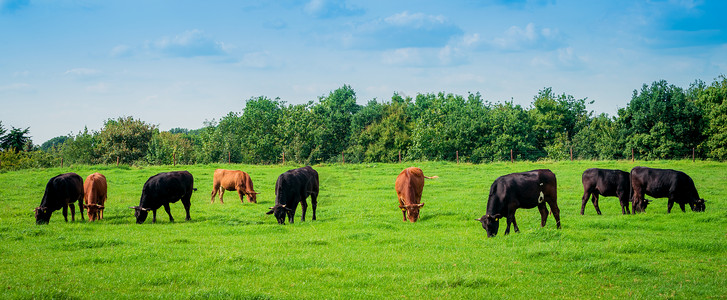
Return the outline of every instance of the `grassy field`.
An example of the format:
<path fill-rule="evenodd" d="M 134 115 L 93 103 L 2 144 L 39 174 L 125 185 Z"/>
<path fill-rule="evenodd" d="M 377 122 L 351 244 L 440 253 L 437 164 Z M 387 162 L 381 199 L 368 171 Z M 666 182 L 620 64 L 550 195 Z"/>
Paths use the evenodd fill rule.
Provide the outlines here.
<path fill-rule="evenodd" d="M 639 162 L 621 161 L 601 162 L 581 161 L 577 162 L 503 163 L 476 165 L 431 162 L 396 164 L 327 165 L 313 166 L 320 174 L 318 221 L 300 222 L 298 209 L 296 224 L 281 226 L 266 212 L 275 200 L 273 188 L 278 175 L 294 166 L 205 165 L 133 168 L 105 166 L 85 166 L 0 173 L 0 290 L 0 298 L 252 298 L 256 299 L 329 298 L 554 298 L 726 298 L 727 290 L 727 163 L 676 161 Z M 681 212 L 677 205 L 671 214 L 666 214 L 667 199 L 657 199 L 644 214 L 623 216 L 616 197 L 600 198 L 603 215 L 598 216 L 589 201 L 584 217 L 579 214 L 582 193 L 581 174 L 588 167 L 628 169 L 637 165 L 681 170 L 692 176 L 702 197 L 708 201 L 706 213 Z M 498 237 L 488 239 L 477 218 L 484 214 L 489 186 L 498 175 L 547 167 L 556 174 L 563 229 L 557 230 L 551 216 L 545 228 L 540 228 L 538 209 L 517 211 L 520 232 L 504 236 L 504 220 Z M 32 211 L 40 202 L 48 179 L 60 173 L 75 172 L 84 177 L 96 170 L 106 175 L 110 187 L 105 219 L 98 222 L 64 222 L 60 211 L 54 213 L 48 226 L 36 226 Z M 177 223 L 171 223 L 162 208 L 156 224 L 135 225 L 131 205 L 138 205 L 143 183 L 153 174 L 173 170 L 189 170 L 195 177 L 196 192 L 192 198 L 191 221 L 184 221 L 184 210 L 180 202 L 171 205 Z M 420 222 L 403 223 L 393 186 L 397 174 L 406 166 L 421 166 L 426 176 L 441 176 L 425 182 Z M 225 193 L 225 204 L 210 204 L 212 174 L 216 168 L 240 169 L 250 173 L 258 193 L 258 204 L 241 203 L 234 192 Z"/>

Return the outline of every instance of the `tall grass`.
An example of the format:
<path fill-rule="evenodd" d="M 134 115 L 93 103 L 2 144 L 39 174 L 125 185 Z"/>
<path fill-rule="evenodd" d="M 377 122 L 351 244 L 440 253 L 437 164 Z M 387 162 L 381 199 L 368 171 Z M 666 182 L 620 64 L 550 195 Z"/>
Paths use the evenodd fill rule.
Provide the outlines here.
<path fill-rule="evenodd" d="M 278 175 L 294 166 L 215 165 L 136 167 L 81 166 L 66 168 L 23 170 L 0 174 L 0 268 L 1 298 L 138 298 L 142 297 L 223 299 L 358 298 L 475 298 L 494 297 L 517 298 L 721 298 L 727 295 L 727 187 L 727 163 L 676 161 L 637 162 L 621 161 L 576 162 L 498 163 L 478 165 L 431 162 L 399 164 L 317 165 L 321 185 L 317 221 L 300 222 L 299 208 L 295 224 L 282 226 L 265 213 L 274 201 L 274 185 Z M 616 197 L 601 197 L 600 205 L 603 215 L 598 216 L 589 202 L 584 216 L 579 215 L 582 195 L 581 172 L 590 167 L 629 169 L 635 165 L 679 169 L 692 176 L 702 197 L 708 200 L 706 213 L 682 212 L 677 208 L 666 214 L 666 199 L 657 199 L 643 214 L 622 216 Z M 476 218 L 484 214 L 490 184 L 499 175 L 546 167 L 556 173 L 563 228 L 558 231 L 551 216 L 545 228 L 540 228 L 538 210 L 518 210 L 517 215 L 520 232 L 488 239 Z M 104 220 L 97 222 L 64 222 L 60 212 L 55 212 L 48 226 L 35 226 L 32 209 L 39 205 L 47 179 L 64 172 L 75 172 L 84 177 L 97 170 L 107 176 L 110 194 Z M 138 204 L 144 181 L 158 172 L 187 169 L 195 176 L 197 191 L 192 198 L 191 221 L 184 221 L 182 203 L 171 204 L 176 223 L 170 223 L 165 211 L 159 209 L 156 224 L 135 225 L 132 210 L 126 207 Z M 420 222 L 403 223 L 393 187 L 396 175 L 407 166 L 421 166 L 426 176 L 439 175 L 439 179 L 426 180 Z M 259 204 L 241 203 L 234 192 L 225 193 L 225 204 L 209 204 L 213 174 L 216 168 L 241 169 L 252 175 Z"/>

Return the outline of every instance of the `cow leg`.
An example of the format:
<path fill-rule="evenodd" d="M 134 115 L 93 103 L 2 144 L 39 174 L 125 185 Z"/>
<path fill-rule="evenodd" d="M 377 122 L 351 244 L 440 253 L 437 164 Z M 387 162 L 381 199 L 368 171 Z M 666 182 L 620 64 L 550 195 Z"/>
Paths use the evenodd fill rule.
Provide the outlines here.
<path fill-rule="evenodd" d="M 668 213 L 670 213 L 674 204 L 674 202 L 672 198 L 669 198 L 668 201 Z"/>
<path fill-rule="evenodd" d="M 545 202 L 543 202 L 538 205 L 538 209 L 541 215 L 541 227 L 544 227 L 546 223 L 547 219 L 547 217 L 549 213 L 546 206 Z"/>
<path fill-rule="evenodd" d="M 213 188 L 211 194 L 211 203 L 214 203 L 214 199 L 218 192 L 219 187 L 215 185 L 213 185 Z"/>
<path fill-rule="evenodd" d="M 507 225 L 506 230 L 505 229 L 504 235 L 508 235 L 509 233 L 512 221 L 512 218 L 510 217 L 506 217 L 506 221 Z"/>
<path fill-rule="evenodd" d="M 559 230 L 561 228 L 560 215 L 560 210 L 555 200 L 552 200 L 547 202 L 551 209 L 551 211 L 556 222 L 556 226 Z M 599 210 L 599 214 L 600 216 L 600 212 Z"/>
<path fill-rule="evenodd" d="M 317 194 L 312 194 L 311 195 L 312 213 L 313 213 L 312 220 L 316 220 L 316 216 L 317 200 Z"/>
<path fill-rule="evenodd" d="M 306 199 L 307 198 L 303 198 L 300 203 L 301 205 L 302 211 L 301 222 L 305 221 L 305 216 L 307 209 L 308 205 Z"/>
<path fill-rule="evenodd" d="M 156 214 L 157 210 L 155 209 L 151 210 L 153 211 L 153 220 L 152 222 L 153 224 L 156 223 Z"/>
<path fill-rule="evenodd" d="M 164 203 L 164 208 L 168 215 L 169 215 L 170 221 L 170 222 L 174 222 L 174 220 L 171 213 L 170 207 L 168 203 L 166 203 L 165 205 Z"/>
<path fill-rule="evenodd" d="M 598 215 L 602 215 L 602 214 L 599 207 L 599 195 L 598 193 L 594 193 L 592 198 L 592 202 L 596 211 Z M 551 209 L 552 211 L 552 206 Z"/>
<path fill-rule="evenodd" d="M 186 214 L 185 221 L 189 221 L 191 220 L 190 211 L 191 203 L 190 199 L 182 199 L 182 203 L 185 209 Z M 190 196 L 191 198 L 191 195 Z M 171 215 L 170 216 L 171 218 Z"/>
<path fill-rule="evenodd" d="M 219 193 L 219 200 L 221 204 L 224 204 L 223 199 L 224 194 L 225 192 L 225 188 L 221 187 L 220 186 Z"/>
<path fill-rule="evenodd" d="M 679 205 L 682 211 L 682 212 L 686 212 L 685 209 L 685 205 L 684 203 L 680 203 Z"/>
<path fill-rule="evenodd" d="M 245 203 L 244 200 L 245 196 L 246 196 L 243 189 L 242 188 L 238 188 L 237 192 L 241 202 L 242 203 L 244 204 Z"/>
<path fill-rule="evenodd" d="M 583 215 L 584 215 L 585 207 L 587 203 L 590 196 L 590 193 L 586 191 L 584 191 L 584 193 L 582 197 L 582 205 L 580 214 Z"/>
<path fill-rule="evenodd" d="M 289 222 L 289 223 L 293 224 L 294 222 L 294 216 L 297 209 L 298 203 L 300 200 L 299 196 L 294 199 L 293 200 L 293 204 L 289 207 L 287 207 L 291 209 L 287 211 Z"/>
<path fill-rule="evenodd" d="M 515 216 L 514 214 L 509 218 L 508 219 L 508 223 L 510 219 L 512 220 L 512 224 L 514 228 L 514 231 L 517 233 L 519 233 L 519 229 L 517 225 Z"/>
<path fill-rule="evenodd" d="M 68 214 L 68 207 L 66 206 L 64 206 L 62 210 L 62 213 L 66 222 L 68 222 L 67 216 Z"/>
<path fill-rule="evenodd" d="M 71 213 L 72 221 L 76 222 L 75 221 L 75 205 L 73 203 L 69 203 L 69 206 L 68 204 Z"/>

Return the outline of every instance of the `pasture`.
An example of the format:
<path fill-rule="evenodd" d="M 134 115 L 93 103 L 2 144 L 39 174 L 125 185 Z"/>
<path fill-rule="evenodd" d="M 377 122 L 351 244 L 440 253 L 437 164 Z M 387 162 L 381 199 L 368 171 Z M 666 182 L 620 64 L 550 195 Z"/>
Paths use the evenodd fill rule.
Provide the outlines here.
<path fill-rule="evenodd" d="M 724 298 L 727 293 L 727 163 L 672 161 L 634 162 L 622 161 L 496 163 L 479 165 L 432 162 L 312 166 L 320 173 L 318 218 L 301 222 L 299 206 L 295 224 L 278 225 L 273 216 L 264 214 L 274 202 L 274 187 L 278 174 L 299 166 L 217 165 L 130 167 L 100 166 L 79 166 L 0 173 L 0 289 L 0 298 L 210 298 L 214 299 L 373 298 L 571 298 Z M 590 167 L 630 170 L 635 165 L 682 170 L 693 178 L 701 197 L 707 200 L 705 213 L 681 212 L 677 204 L 671 214 L 667 214 L 667 199 L 657 199 L 643 214 L 623 216 L 616 197 L 600 197 L 601 216 L 597 215 L 590 201 L 581 217 L 581 172 Z M 551 215 L 545 228 L 540 228 L 538 209 L 518 210 L 516 215 L 521 232 L 504 236 L 505 219 L 496 238 L 489 238 L 476 219 L 484 214 L 490 184 L 499 175 L 547 167 L 556 174 L 563 229 L 557 230 Z M 62 213 L 56 210 L 47 226 L 36 226 L 32 210 L 40 203 L 48 178 L 64 172 L 75 172 L 84 177 L 97 171 L 107 176 L 109 189 L 104 219 L 95 223 L 63 221 Z M 184 210 L 180 201 L 171 205 L 176 222 L 171 224 L 163 208 L 158 211 L 156 224 L 137 225 L 129 206 L 138 205 L 143 183 L 155 173 L 184 169 L 194 174 L 196 191 L 192 198 L 191 221 L 184 221 Z M 438 179 L 425 181 L 420 220 L 416 223 L 403 223 L 394 190 L 394 179 L 407 166 L 420 166 L 426 176 L 439 175 Z M 241 203 L 235 192 L 225 192 L 225 204 L 210 204 L 212 177 L 215 168 L 237 169 L 249 172 L 258 195 L 258 204 Z"/>

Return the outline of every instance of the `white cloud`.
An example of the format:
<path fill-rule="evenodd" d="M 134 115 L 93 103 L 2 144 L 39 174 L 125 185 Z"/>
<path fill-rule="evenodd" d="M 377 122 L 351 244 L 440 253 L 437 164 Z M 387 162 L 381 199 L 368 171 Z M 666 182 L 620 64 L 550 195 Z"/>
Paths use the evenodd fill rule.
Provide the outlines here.
<path fill-rule="evenodd" d="M 108 84 L 101 82 L 100 83 L 86 87 L 86 91 L 94 93 L 104 93 L 108 92 L 109 88 Z"/>
<path fill-rule="evenodd" d="M 24 83 L 14 83 L 12 84 L 0 86 L 0 92 L 18 92 L 29 91 L 33 88 L 30 84 Z"/>
<path fill-rule="evenodd" d="M 203 31 L 195 29 L 196 30 L 190 30 L 173 37 L 162 37 L 151 44 L 151 48 L 152 48 L 170 56 L 182 57 L 214 56 L 227 54 L 227 48 L 223 42 L 216 41 L 204 34 Z"/>
<path fill-rule="evenodd" d="M 257 52 L 249 53 L 245 54 L 241 60 L 237 64 L 243 67 L 261 69 L 273 68 L 277 68 L 282 65 L 281 61 L 270 53 L 266 51 L 262 52 Z"/>
<path fill-rule="evenodd" d="M 111 50 L 110 55 L 113 57 L 127 57 L 132 55 L 133 51 L 131 47 L 127 45 L 120 45 L 116 46 Z"/>
<path fill-rule="evenodd" d="M 545 28 L 538 28 L 533 23 L 530 23 L 523 28 L 517 26 L 513 26 L 506 30 L 502 36 L 494 39 L 489 44 L 496 49 L 508 51 L 518 51 L 534 49 L 552 50 L 557 48 L 563 44 L 561 35 L 557 29 Z"/>
<path fill-rule="evenodd" d="M 79 77 L 91 77 L 96 76 L 101 74 L 102 73 L 98 70 L 87 68 L 75 68 L 73 69 L 68 70 L 63 74 L 67 75 Z"/>
<path fill-rule="evenodd" d="M 451 22 L 446 17 L 439 15 L 430 15 L 422 13 L 410 13 L 406 11 L 392 15 L 388 17 L 367 22 L 356 27 L 353 32 L 345 35 L 343 39 L 344 45 L 355 48 L 370 49 L 390 49 L 413 48 L 442 47 L 448 44 L 451 39 L 462 34 L 463 30 Z"/>

